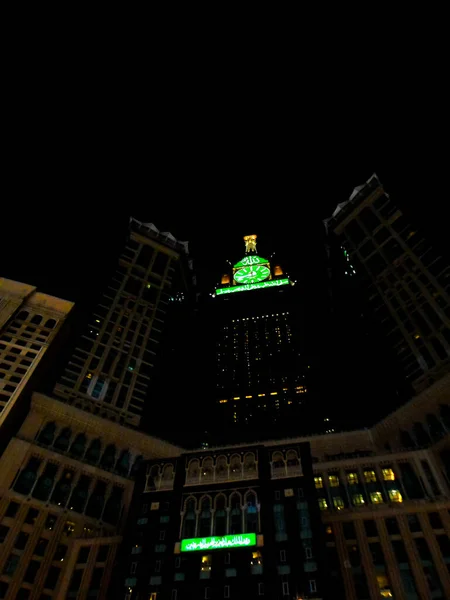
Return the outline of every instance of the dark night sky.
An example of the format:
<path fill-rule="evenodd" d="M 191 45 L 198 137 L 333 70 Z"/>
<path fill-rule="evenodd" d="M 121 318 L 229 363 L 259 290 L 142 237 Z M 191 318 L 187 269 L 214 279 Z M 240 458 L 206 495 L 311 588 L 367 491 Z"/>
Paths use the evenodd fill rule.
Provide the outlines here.
<path fill-rule="evenodd" d="M 288 96 L 281 87 L 279 95 L 234 94 L 217 86 L 199 101 L 191 86 L 179 95 L 161 94 L 155 106 L 136 93 L 125 101 L 98 98 L 66 87 L 42 111 L 44 101 L 33 103 L 19 99 L 5 163 L 1 215 L 0 274 L 4 276 L 36 285 L 42 291 L 75 301 L 86 310 L 94 303 L 114 266 L 125 237 L 128 215 L 151 223 L 190 243 L 200 289 L 207 290 L 220 278 L 224 259 L 240 258 L 243 252 L 242 235 L 257 232 L 261 255 L 276 251 L 282 263 L 308 287 L 304 289 L 314 319 L 322 319 L 318 309 L 314 313 L 315 297 L 322 293 L 323 267 L 320 237 L 321 220 L 330 215 L 337 203 L 346 200 L 354 188 L 376 172 L 395 201 L 425 227 L 438 246 L 448 247 L 443 205 L 447 200 L 446 166 L 436 141 L 432 121 L 436 113 L 411 121 L 402 115 L 402 105 L 378 91 L 375 104 L 368 105 L 366 100 L 349 100 L 350 90 L 337 94 L 336 101 L 325 95 Z"/>

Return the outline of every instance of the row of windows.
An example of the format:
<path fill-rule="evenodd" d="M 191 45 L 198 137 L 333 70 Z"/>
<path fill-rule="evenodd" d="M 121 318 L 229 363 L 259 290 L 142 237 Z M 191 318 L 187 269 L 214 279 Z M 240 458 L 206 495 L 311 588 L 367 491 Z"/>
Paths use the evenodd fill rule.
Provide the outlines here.
<path fill-rule="evenodd" d="M 382 468 L 381 470 L 383 481 L 394 481 L 396 478 L 392 468 Z M 377 482 L 377 477 L 374 470 L 363 470 L 364 480 L 366 483 Z M 359 476 L 357 472 L 346 472 L 347 483 L 350 485 L 359 484 Z M 328 474 L 328 482 L 330 487 L 338 487 L 340 484 L 339 476 L 335 474 Z M 320 489 L 323 488 L 323 480 L 322 476 L 316 476 L 314 479 L 316 489 Z"/>
<path fill-rule="evenodd" d="M 44 502 L 49 502 L 62 508 L 66 507 L 71 510 L 114 525 L 118 522 L 121 513 L 123 489 L 114 485 L 109 493 L 107 482 L 100 480 L 96 480 L 86 474 L 78 474 L 71 468 L 60 469 L 60 465 L 51 462 L 45 461 L 39 457 L 33 456 L 28 461 L 26 467 L 19 472 L 13 485 L 15 491 L 25 496 L 30 496 Z"/>
<path fill-rule="evenodd" d="M 141 456 L 136 457 L 133 464 L 131 455 L 128 450 L 119 451 L 113 443 L 105 446 L 99 438 L 94 439 L 89 441 L 84 433 L 74 433 L 69 427 L 57 428 L 56 422 L 47 422 L 36 436 L 38 443 L 62 453 L 67 453 L 77 459 L 91 464 L 95 464 L 106 470 L 115 472 L 123 477 L 127 477 L 136 472 L 143 457 Z"/>

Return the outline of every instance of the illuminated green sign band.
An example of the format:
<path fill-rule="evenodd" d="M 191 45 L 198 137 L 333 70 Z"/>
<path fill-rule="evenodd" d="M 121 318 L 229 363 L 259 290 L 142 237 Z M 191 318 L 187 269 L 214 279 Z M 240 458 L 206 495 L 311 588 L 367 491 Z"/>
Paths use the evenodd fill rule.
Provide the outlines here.
<path fill-rule="evenodd" d="M 234 268 L 237 268 L 245 266 L 257 265 L 262 264 L 266 264 L 269 262 L 267 259 L 260 257 L 256 255 L 250 255 L 246 256 L 240 261 L 234 265 Z"/>
<path fill-rule="evenodd" d="M 284 279 L 280 279 L 260 282 L 251 284 L 247 284 L 236 286 L 216 289 L 216 294 L 219 295 L 252 290 L 287 285 L 291 282 L 286 278 Z"/>
<path fill-rule="evenodd" d="M 256 533 L 245 533 L 247 534 L 235 535 L 218 536 L 213 537 L 199 538 L 185 539 L 181 541 L 181 552 L 198 551 L 207 551 L 227 548 L 248 547 L 256 545 Z"/>

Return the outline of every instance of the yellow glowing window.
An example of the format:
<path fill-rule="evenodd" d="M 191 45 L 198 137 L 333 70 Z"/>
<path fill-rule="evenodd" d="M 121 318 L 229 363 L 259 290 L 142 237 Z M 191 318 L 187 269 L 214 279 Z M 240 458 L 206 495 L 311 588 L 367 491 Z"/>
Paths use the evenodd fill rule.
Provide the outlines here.
<path fill-rule="evenodd" d="M 241 398 L 239 397 L 234 397 L 233 400 L 238 400 Z"/>
<path fill-rule="evenodd" d="M 91 379 L 92 377 L 92 373 L 87 373 L 86 377 L 88 378 L 86 379 Z"/>
<path fill-rule="evenodd" d="M 317 489 L 322 488 L 323 488 L 323 484 L 322 477 L 320 476 L 316 477 L 314 477 L 315 486 Z"/>
<path fill-rule="evenodd" d="M 334 475 L 329 475 L 329 482 L 331 487 L 335 487 L 339 486 L 339 480 L 338 476 Z"/>
<path fill-rule="evenodd" d="M 254 551 L 256 552 L 252 552 L 252 556 L 251 565 L 261 565 L 262 563 L 262 555 L 260 551 Z"/>
<path fill-rule="evenodd" d="M 247 395 L 246 398 L 252 398 L 252 396 L 251 395 Z"/>
<path fill-rule="evenodd" d="M 399 490 L 393 489 L 388 491 L 389 497 L 392 503 L 393 502 L 403 502 L 403 499 L 401 494 Z"/>
<path fill-rule="evenodd" d="M 386 481 L 394 481 L 395 479 L 395 475 L 392 469 L 390 468 L 384 468 L 386 469 L 382 469 L 383 479 Z"/>
<path fill-rule="evenodd" d="M 383 588 L 385 589 L 380 589 L 380 596 L 383 598 L 393 598 L 393 596 L 392 591 L 388 588 Z"/>
<path fill-rule="evenodd" d="M 262 397 L 266 395 L 264 393 L 263 392 L 262 394 L 258 394 L 258 397 Z"/>
<path fill-rule="evenodd" d="M 361 506 L 365 504 L 365 502 L 364 498 L 362 494 L 355 494 L 357 495 L 353 495 L 353 504 L 356 506 Z"/>
<path fill-rule="evenodd" d="M 358 474 L 353 472 L 347 474 L 347 478 L 349 485 L 356 484 L 358 484 Z"/>
<path fill-rule="evenodd" d="M 328 535 L 332 535 L 333 533 L 332 527 L 329 524 L 326 528 L 326 534 Z"/>
<path fill-rule="evenodd" d="M 291 405 L 293 403 L 292 400 L 288 400 L 288 405 Z"/>
<path fill-rule="evenodd" d="M 220 400 L 219 403 L 226 403 L 229 401 L 226 399 L 222 399 L 224 400 Z"/>
<path fill-rule="evenodd" d="M 277 392 L 271 392 L 270 395 L 277 395 Z"/>
<path fill-rule="evenodd" d="M 327 502 L 325 498 L 319 498 L 318 503 L 319 501 L 319 506 L 320 510 L 327 510 L 328 508 Z"/>
<path fill-rule="evenodd" d="M 369 483 L 370 482 L 376 482 L 376 476 L 375 471 L 371 470 L 366 470 L 368 471 L 364 471 L 364 473 L 365 481 Z"/>
<path fill-rule="evenodd" d="M 211 569 L 211 555 L 203 555 L 201 561 L 201 570 L 204 571 L 210 571 Z"/>
<path fill-rule="evenodd" d="M 381 492 L 372 492 L 370 495 L 372 503 L 377 504 L 383 503 L 383 498 Z"/>
<path fill-rule="evenodd" d="M 345 508 L 343 500 L 341 497 L 334 497 L 333 500 L 334 507 L 338 510 L 341 510 Z"/>

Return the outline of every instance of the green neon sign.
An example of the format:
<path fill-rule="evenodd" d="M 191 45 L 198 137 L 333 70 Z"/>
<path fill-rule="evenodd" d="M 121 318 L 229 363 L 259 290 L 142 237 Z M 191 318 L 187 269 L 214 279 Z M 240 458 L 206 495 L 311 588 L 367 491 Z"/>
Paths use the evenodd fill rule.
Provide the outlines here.
<path fill-rule="evenodd" d="M 234 268 L 263 264 L 267 264 L 269 262 L 267 259 L 260 257 L 256 255 L 247 255 L 240 261 L 234 265 Z"/>
<path fill-rule="evenodd" d="M 201 551 L 199 550 L 207 551 L 227 548 L 248 547 L 256 545 L 256 533 L 245 533 L 247 534 L 236 535 L 216 536 L 212 537 L 187 539 L 181 540 L 181 552 Z"/>
<path fill-rule="evenodd" d="M 285 278 L 286 279 L 280 279 L 260 282 L 256 283 L 216 289 L 216 293 L 217 295 L 233 293 L 237 292 L 248 291 L 256 289 L 260 289 L 272 287 L 276 287 L 286 285 L 290 283 L 289 279 Z"/>

